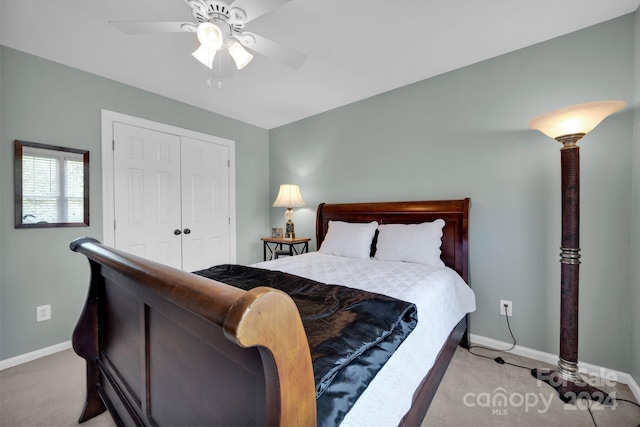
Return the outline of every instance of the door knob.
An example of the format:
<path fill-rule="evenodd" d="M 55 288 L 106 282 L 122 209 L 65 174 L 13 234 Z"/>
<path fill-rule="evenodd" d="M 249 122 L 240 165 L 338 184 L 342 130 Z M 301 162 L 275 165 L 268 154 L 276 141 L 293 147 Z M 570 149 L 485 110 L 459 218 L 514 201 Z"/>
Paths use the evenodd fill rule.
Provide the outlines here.
<path fill-rule="evenodd" d="M 191 233 L 191 230 L 187 228 L 186 227 L 183 231 L 185 235 L 187 235 Z"/>
<path fill-rule="evenodd" d="M 174 235 L 179 235 L 181 234 L 181 230 L 177 229 L 176 229 L 173 231 Z"/>

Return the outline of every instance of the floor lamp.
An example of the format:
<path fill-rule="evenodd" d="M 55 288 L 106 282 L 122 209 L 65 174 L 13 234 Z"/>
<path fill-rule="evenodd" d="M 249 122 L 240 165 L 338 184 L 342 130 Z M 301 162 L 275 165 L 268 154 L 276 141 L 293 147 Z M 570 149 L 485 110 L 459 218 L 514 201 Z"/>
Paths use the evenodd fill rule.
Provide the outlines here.
<path fill-rule="evenodd" d="M 561 400 L 566 403 L 574 403 L 579 398 L 587 398 L 610 405 L 612 401 L 606 393 L 586 383 L 579 374 L 578 367 L 578 301 L 580 252 L 579 243 L 579 183 L 580 173 L 578 140 L 593 129 L 608 116 L 624 108 L 627 103 L 620 101 L 599 101 L 567 107 L 538 116 L 529 122 L 529 126 L 540 131 L 561 143 L 562 215 L 561 274 L 560 348 L 559 360 L 556 370 L 532 369 L 531 373 L 535 378 L 548 384 L 558 392 Z"/>

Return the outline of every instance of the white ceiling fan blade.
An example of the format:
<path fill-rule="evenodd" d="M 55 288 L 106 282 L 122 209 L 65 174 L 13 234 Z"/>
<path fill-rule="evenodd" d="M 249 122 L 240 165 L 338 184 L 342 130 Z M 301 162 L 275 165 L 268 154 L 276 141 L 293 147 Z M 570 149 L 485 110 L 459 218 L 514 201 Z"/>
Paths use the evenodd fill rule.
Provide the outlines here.
<path fill-rule="evenodd" d="M 254 51 L 288 66 L 293 69 L 298 70 L 306 62 L 308 55 L 304 53 L 253 33 L 248 32 L 244 32 L 237 38 L 244 46 Z"/>
<path fill-rule="evenodd" d="M 109 21 L 109 24 L 121 31 L 127 34 L 144 34 L 165 33 L 188 32 L 192 32 L 191 28 L 195 29 L 196 28 L 195 24 L 188 22 L 158 22 L 136 21 Z"/>
<path fill-rule="evenodd" d="M 291 1 L 292 0 L 236 0 L 230 4 L 229 8 L 239 8 L 245 11 L 246 15 L 246 22 L 249 22 Z"/>

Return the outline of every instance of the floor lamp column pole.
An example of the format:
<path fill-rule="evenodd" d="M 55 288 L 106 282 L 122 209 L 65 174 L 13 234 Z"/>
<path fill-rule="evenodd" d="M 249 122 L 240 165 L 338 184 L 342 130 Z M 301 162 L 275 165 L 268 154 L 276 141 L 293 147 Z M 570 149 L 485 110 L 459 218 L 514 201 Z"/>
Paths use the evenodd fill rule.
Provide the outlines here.
<path fill-rule="evenodd" d="M 561 149 L 561 165 L 562 223 L 561 260 L 561 297 L 560 326 L 560 354 L 557 372 L 563 379 L 576 382 L 581 380 L 578 374 L 578 317 L 580 249 L 579 245 L 580 191 L 580 157 L 579 147 L 575 144 L 583 135 L 579 134 L 558 138 L 563 145 Z"/>
<path fill-rule="evenodd" d="M 585 135 L 584 133 L 566 135 L 555 139 L 564 145 L 561 149 L 561 181 L 562 232 L 560 260 L 561 266 L 560 354 L 556 370 L 533 369 L 531 373 L 535 378 L 548 384 L 558 391 L 560 399 L 566 403 L 573 403 L 579 398 L 588 398 L 609 405 L 612 401 L 606 393 L 588 384 L 580 377 L 578 367 L 578 326 L 580 249 L 579 244 L 580 202 L 580 152 L 576 142 Z"/>

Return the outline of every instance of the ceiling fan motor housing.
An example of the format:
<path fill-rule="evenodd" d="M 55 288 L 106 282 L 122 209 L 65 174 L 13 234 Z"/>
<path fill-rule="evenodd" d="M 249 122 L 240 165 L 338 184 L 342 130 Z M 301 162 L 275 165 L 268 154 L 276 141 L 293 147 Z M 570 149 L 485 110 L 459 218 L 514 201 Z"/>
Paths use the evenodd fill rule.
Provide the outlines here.
<path fill-rule="evenodd" d="M 224 21 L 230 28 L 231 32 L 240 33 L 246 24 L 246 15 L 245 11 L 239 8 L 230 8 L 225 2 L 218 0 L 185 0 L 188 5 L 192 8 L 192 14 L 198 23 L 211 22 L 218 25 L 215 21 Z"/>

